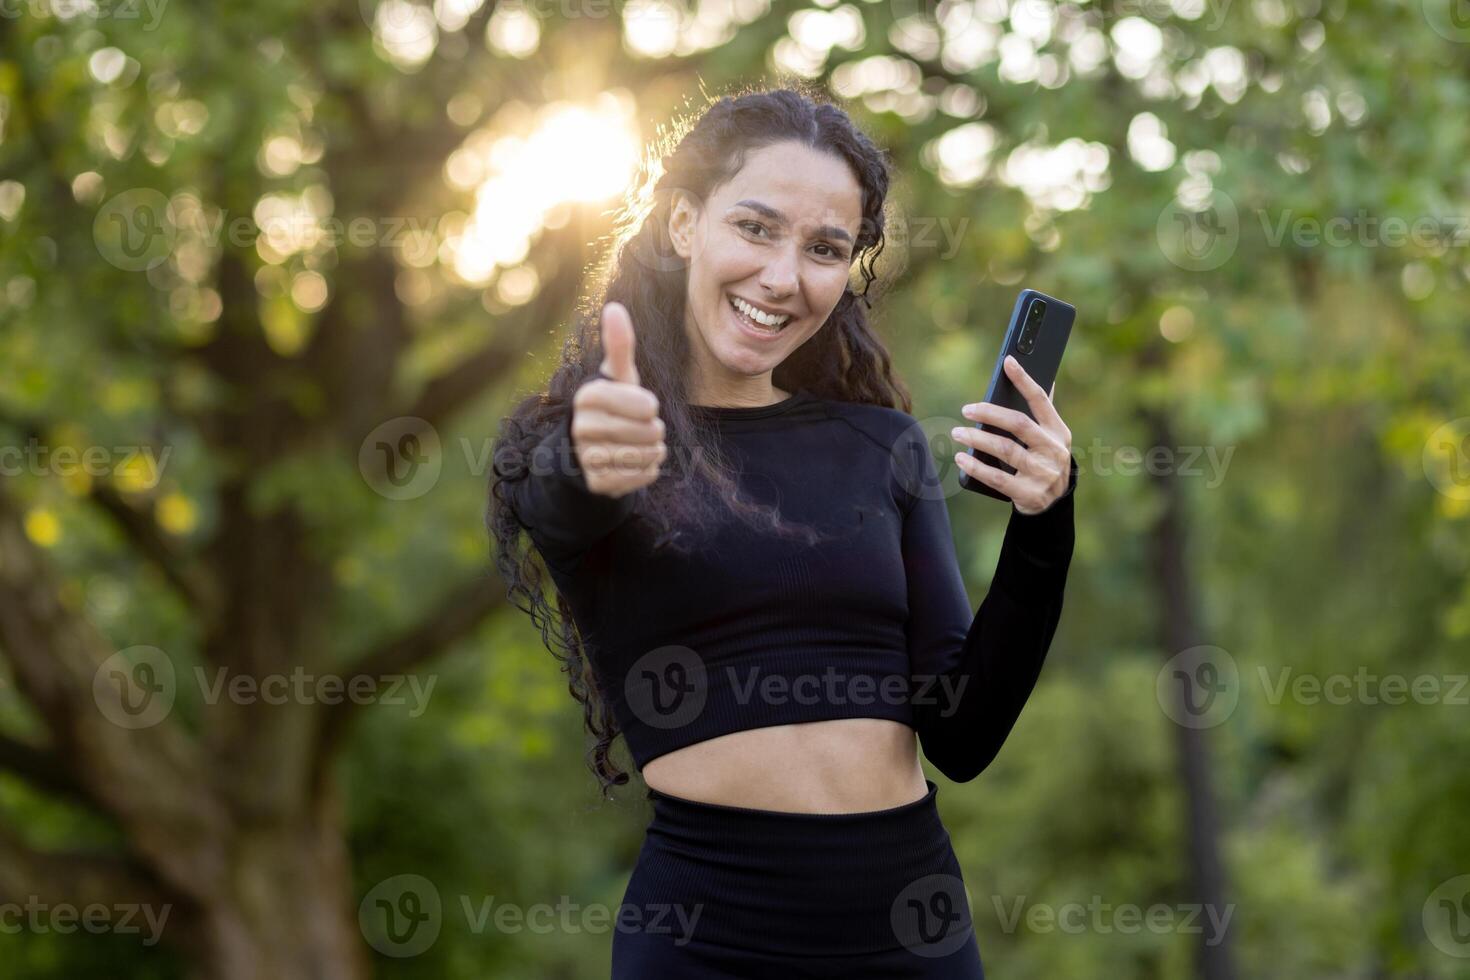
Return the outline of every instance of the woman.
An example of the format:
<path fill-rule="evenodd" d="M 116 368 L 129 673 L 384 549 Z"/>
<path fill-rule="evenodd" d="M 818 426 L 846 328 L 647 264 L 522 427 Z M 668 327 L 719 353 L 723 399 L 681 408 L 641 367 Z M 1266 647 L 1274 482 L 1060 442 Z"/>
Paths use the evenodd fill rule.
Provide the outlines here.
<path fill-rule="evenodd" d="M 1007 461 L 1015 475 L 961 456 L 966 471 L 1012 498 L 1012 513 L 991 590 L 972 620 L 928 443 L 863 308 L 883 239 L 887 159 L 835 104 L 785 88 L 717 100 L 687 129 L 630 210 L 602 298 L 586 307 L 545 393 L 526 398 L 504 422 L 488 518 L 511 600 L 528 613 L 563 666 L 592 736 L 591 767 L 606 790 L 629 779 L 609 758 L 612 739 L 623 732 L 654 812 L 614 927 L 613 978 L 797 977 L 982 978 L 961 872 L 917 751 L 953 780 L 969 781 L 994 758 L 1034 685 L 1059 619 L 1073 539 L 1071 436 L 1044 391 L 1013 361 L 1006 366 L 1039 421 L 991 405 L 965 406 L 965 417 L 1015 432 L 1022 444 L 966 426 L 955 438 Z M 558 614 L 550 613 L 523 529 L 557 586 Z M 865 279 L 861 298 L 849 286 L 854 265 Z"/>

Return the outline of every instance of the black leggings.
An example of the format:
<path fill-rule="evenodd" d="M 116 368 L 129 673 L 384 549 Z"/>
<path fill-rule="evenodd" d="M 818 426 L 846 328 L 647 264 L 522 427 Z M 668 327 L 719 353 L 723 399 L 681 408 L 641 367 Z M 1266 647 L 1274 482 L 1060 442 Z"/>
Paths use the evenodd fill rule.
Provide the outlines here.
<path fill-rule="evenodd" d="M 886 980 L 984 980 L 960 867 L 936 807 L 937 784 L 927 779 L 927 795 L 916 801 L 886 810 L 831 814 L 781 812 L 704 803 L 647 790 L 654 812 L 615 923 L 612 945 L 612 980 L 801 980 L 805 978 L 882 978 Z"/>

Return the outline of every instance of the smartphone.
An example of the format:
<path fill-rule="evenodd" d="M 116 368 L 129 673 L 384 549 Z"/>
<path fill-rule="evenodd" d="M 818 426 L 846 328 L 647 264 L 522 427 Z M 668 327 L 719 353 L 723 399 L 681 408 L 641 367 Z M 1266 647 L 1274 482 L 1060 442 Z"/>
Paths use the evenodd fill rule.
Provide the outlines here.
<path fill-rule="evenodd" d="M 1032 289 L 1023 289 L 1018 297 L 983 401 L 1018 410 L 1035 419 L 1025 398 L 1003 370 L 1006 355 L 1014 355 L 1026 372 L 1046 391 L 1051 390 L 1075 316 L 1075 307 Z M 960 487 L 1005 501 L 1011 500 L 1008 496 L 961 471 L 959 477 Z M 1013 475 L 1015 468 L 988 453 L 971 447 L 969 451 L 972 457 Z M 1014 434 L 986 423 L 974 423 L 984 431 L 994 432 L 1020 442 Z"/>

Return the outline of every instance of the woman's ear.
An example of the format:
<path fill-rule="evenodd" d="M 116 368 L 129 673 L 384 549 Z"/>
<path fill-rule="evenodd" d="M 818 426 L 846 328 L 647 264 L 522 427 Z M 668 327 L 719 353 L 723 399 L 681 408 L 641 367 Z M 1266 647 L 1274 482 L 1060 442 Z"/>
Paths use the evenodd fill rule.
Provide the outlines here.
<path fill-rule="evenodd" d="M 670 213 L 668 230 L 671 243 L 679 256 L 684 259 L 690 259 L 692 252 L 692 243 L 699 210 L 691 195 L 687 191 L 676 190 L 673 195 Z"/>

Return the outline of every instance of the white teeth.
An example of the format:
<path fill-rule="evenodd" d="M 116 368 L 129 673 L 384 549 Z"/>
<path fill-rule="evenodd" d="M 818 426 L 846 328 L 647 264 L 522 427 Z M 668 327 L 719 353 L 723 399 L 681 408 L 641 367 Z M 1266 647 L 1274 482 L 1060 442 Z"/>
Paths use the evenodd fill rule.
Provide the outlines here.
<path fill-rule="evenodd" d="M 769 328 L 778 329 L 790 320 L 790 316 L 772 316 L 757 309 L 737 297 L 731 297 L 731 303 L 735 308 L 757 324 Z"/>

